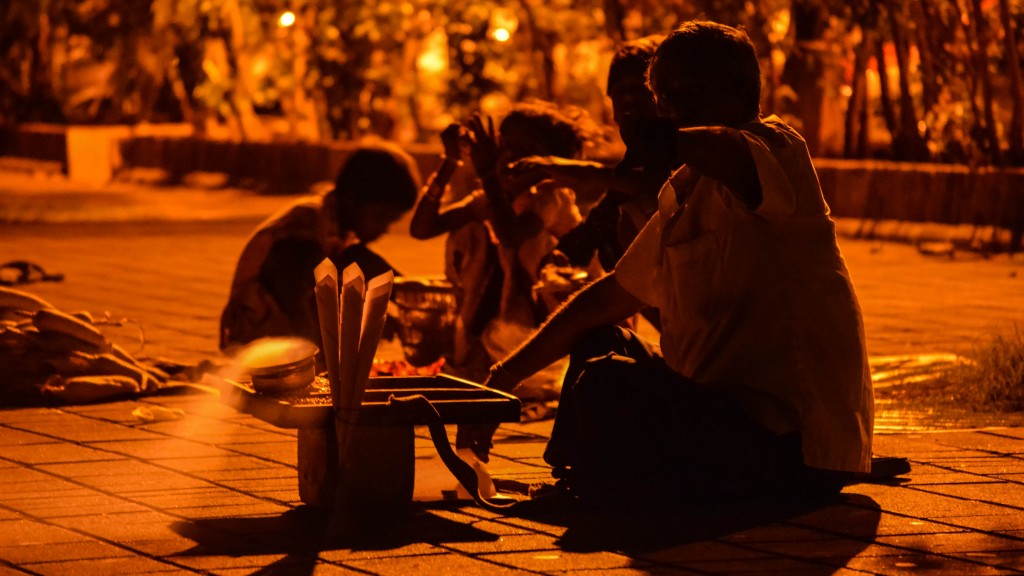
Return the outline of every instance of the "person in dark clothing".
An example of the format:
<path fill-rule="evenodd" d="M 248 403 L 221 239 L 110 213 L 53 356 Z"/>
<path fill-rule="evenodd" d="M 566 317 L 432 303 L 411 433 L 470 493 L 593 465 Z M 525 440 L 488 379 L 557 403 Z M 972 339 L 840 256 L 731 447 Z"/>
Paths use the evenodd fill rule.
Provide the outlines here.
<path fill-rule="evenodd" d="M 248 240 L 237 264 L 228 302 L 222 314 L 220 326 L 220 348 L 225 349 L 266 336 L 300 336 L 315 343 L 320 341 L 319 323 L 315 305 L 313 269 L 328 256 L 340 270 L 352 263 L 358 264 L 368 279 L 394 268 L 367 246 L 386 232 L 389 226 L 414 206 L 420 184 L 419 172 L 412 158 L 395 144 L 375 142 L 362 145 L 350 155 L 339 172 L 333 190 L 322 196 L 305 197 L 284 208 L 261 224 Z"/>

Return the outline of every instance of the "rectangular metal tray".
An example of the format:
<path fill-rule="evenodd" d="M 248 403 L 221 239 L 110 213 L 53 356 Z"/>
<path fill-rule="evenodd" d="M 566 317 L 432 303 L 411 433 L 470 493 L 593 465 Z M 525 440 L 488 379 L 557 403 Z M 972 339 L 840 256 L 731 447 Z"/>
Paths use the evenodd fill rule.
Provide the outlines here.
<path fill-rule="evenodd" d="M 398 398 L 422 394 L 430 401 L 446 424 L 498 422 L 519 422 L 521 403 L 515 396 L 471 382 L 446 375 L 431 376 L 393 376 L 370 378 L 356 424 L 373 424 L 382 422 L 388 413 L 388 401 L 391 396 Z M 309 428 L 333 425 L 334 415 L 330 394 L 323 379 L 318 377 L 318 384 L 297 394 L 275 395 L 256 393 L 250 382 L 243 380 L 225 380 L 221 390 L 221 401 L 240 411 L 282 428 Z M 426 422 L 411 422 L 414 426 Z"/>

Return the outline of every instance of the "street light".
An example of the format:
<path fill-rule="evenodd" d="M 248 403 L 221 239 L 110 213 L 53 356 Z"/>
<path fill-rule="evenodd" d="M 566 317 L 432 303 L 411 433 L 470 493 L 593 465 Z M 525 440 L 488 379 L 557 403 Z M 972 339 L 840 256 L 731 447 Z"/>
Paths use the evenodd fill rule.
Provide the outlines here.
<path fill-rule="evenodd" d="M 492 34 L 493 38 L 499 42 L 507 42 L 510 38 L 510 33 L 508 29 L 502 28 L 496 28 Z"/>

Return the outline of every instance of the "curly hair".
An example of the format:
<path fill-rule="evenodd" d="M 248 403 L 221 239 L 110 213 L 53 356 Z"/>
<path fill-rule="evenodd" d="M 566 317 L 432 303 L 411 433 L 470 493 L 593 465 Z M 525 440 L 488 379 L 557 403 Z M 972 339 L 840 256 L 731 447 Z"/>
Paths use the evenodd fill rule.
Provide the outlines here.
<path fill-rule="evenodd" d="M 354 205 L 363 205 L 371 203 L 391 204 L 406 210 L 411 209 L 415 204 L 421 183 L 420 173 L 416 163 L 408 153 L 396 144 L 381 140 L 369 140 L 363 142 L 346 159 L 336 178 L 334 190 L 335 194 L 349 198 Z M 342 210 L 342 203 L 337 204 Z"/>
<path fill-rule="evenodd" d="M 538 138 L 545 142 L 551 154 L 566 158 L 576 158 L 581 155 L 584 144 L 584 139 L 580 127 L 579 122 L 560 110 L 553 103 L 537 100 L 523 103 L 517 103 L 509 114 L 500 122 L 499 131 L 504 131 L 508 125 L 519 125 L 536 134 Z"/>

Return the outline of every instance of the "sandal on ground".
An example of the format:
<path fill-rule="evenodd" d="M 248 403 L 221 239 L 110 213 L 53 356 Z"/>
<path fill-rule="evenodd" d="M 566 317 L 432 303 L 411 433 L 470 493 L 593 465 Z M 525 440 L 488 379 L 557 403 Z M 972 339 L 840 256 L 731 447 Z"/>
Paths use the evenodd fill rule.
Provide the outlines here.
<path fill-rule="evenodd" d="M 0 265 L 0 285 L 11 286 L 36 282 L 43 282 L 47 281 L 58 282 L 64 280 L 64 274 L 60 273 L 48 273 L 39 265 L 35 263 L 23 260 L 15 260 Z"/>

